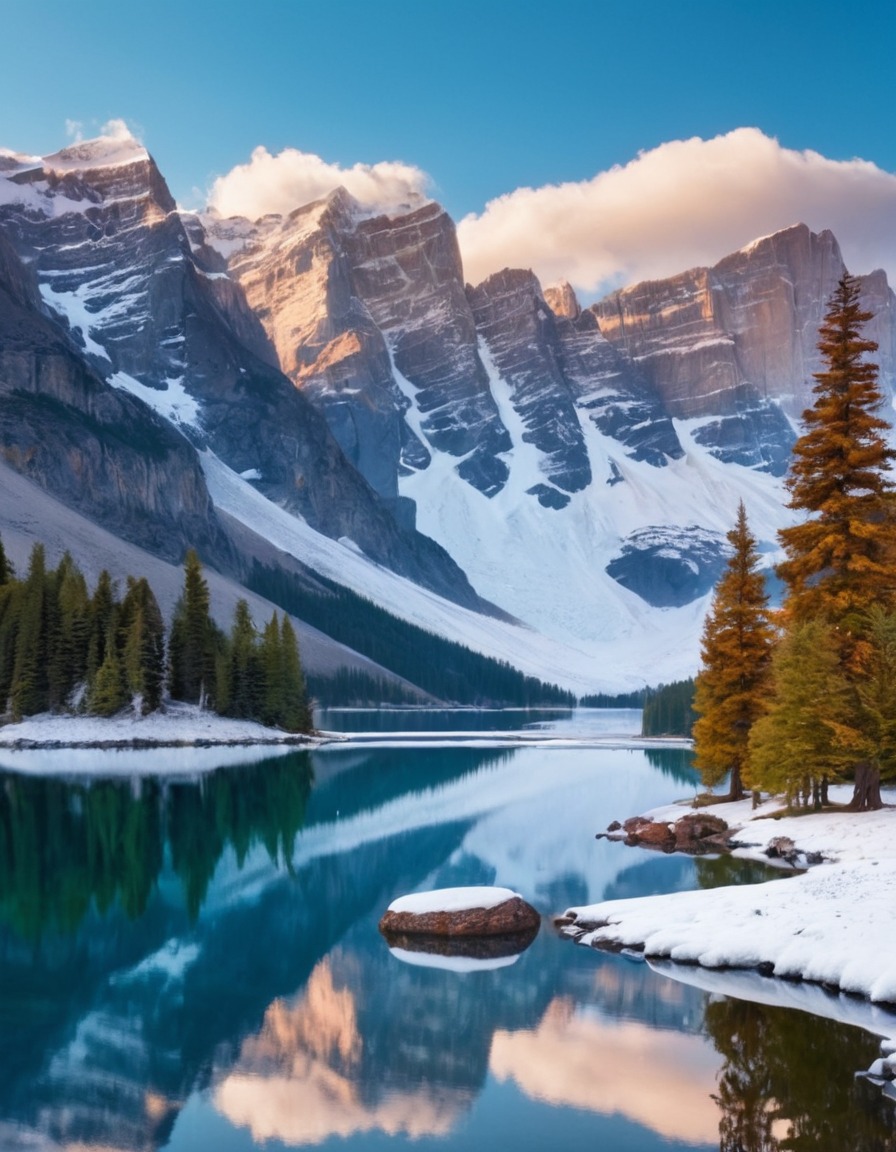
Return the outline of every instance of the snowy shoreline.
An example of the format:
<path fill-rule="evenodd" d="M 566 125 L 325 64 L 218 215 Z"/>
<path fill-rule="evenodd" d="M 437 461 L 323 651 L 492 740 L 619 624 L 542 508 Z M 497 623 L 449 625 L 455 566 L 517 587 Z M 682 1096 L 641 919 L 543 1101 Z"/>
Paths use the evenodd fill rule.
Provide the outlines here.
<path fill-rule="evenodd" d="M 563 930 L 579 942 L 595 946 L 637 949 L 647 957 L 667 959 L 708 968 L 754 969 L 789 980 L 805 980 L 883 1004 L 896 1005 L 896 928 L 891 895 L 896 877 L 896 793 L 886 792 L 887 807 L 877 812 L 857 813 L 840 810 L 784 816 L 779 800 L 767 800 L 754 812 L 749 801 L 710 805 L 699 810 L 725 819 L 737 837 L 732 856 L 769 863 L 768 846 L 781 836 L 792 840 L 801 859 L 823 859 L 800 875 L 764 883 L 608 901 L 566 910 L 571 922 Z M 672 823 L 694 811 L 690 804 L 657 808 L 643 814 L 654 821 Z M 846 803 L 851 789 L 841 786 L 830 791 L 835 802 Z"/>
<path fill-rule="evenodd" d="M 884 810 L 862 813 L 838 810 L 792 816 L 783 814 L 780 800 L 768 800 L 753 812 L 749 800 L 700 808 L 725 820 L 734 829 L 738 846 L 731 855 L 768 863 L 769 842 L 781 837 L 792 839 L 801 858 L 824 859 L 804 872 L 768 882 L 607 901 L 569 909 L 560 922 L 562 932 L 584 946 L 638 952 L 667 975 L 684 982 L 731 987 L 733 995 L 752 1000 L 763 994 L 780 998 L 786 989 L 815 988 L 819 997 L 837 1001 L 864 1001 L 869 1013 L 883 1012 L 887 1023 L 869 1029 L 887 1037 L 882 1046 L 883 1057 L 869 1073 L 891 1081 L 896 1075 L 896 926 L 892 893 L 896 883 L 896 792 L 886 790 Z M 654 808 L 643 815 L 656 821 L 672 823 L 693 811 L 690 803 Z M 844 786 L 830 789 L 832 802 L 846 804 L 852 789 Z"/>

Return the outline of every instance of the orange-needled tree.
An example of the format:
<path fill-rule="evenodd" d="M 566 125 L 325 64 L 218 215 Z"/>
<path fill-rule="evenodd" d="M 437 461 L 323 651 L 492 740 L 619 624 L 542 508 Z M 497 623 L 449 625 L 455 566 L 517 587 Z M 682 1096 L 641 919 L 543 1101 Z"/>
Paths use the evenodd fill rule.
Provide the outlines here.
<path fill-rule="evenodd" d="M 889 425 L 878 413 L 884 399 L 878 385 L 878 366 L 867 357 L 877 349 L 876 343 L 863 337 L 862 328 L 873 314 L 861 308 L 859 280 L 845 273 L 839 282 L 819 332 L 824 369 L 814 374 L 814 405 L 803 413 L 805 430 L 795 445 L 792 467 L 787 480 L 791 508 L 807 513 L 807 519 L 778 533 L 787 557 L 777 569 L 787 588 L 783 609 L 787 629 L 815 619 L 832 629 L 843 674 L 856 686 L 864 674 L 862 657 L 870 610 L 876 606 L 892 611 L 896 605 L 896 507 L 890 471 L 896 455 L 886 440 Z M 879 768 L 863 760 L 855 765 L 855 791 L 852 804 L 857 809 L 880 807 Z"/>
<path fill-rule="evenodd" d="M 728 799 L 737 800 L 744 796 L 744 772 L 747 761 L 750 729 L 764 709 L 768 688 L 768 678 L 775 633 L 770 617 L 764 576 L 759 569 L 756 542 L 748 526 L 744 502 L 740 503 L 734 528 L 727 534 L 733 553 L 715 591 L 712 606 L 704 624 L 701 647 L 702 665 L 696 679 L 694 709 L 699 716 L 693 729 L 695 763 L 705 784 L 711 788 L 730 773 Z"/>

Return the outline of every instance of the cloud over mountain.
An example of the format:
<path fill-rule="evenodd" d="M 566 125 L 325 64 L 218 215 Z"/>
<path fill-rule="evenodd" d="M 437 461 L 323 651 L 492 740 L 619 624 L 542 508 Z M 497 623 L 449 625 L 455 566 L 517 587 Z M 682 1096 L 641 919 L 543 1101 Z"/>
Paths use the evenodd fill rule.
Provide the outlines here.
<path fill-rule="evenodd" d="M 215 179 L 209 194 L 209 205 L 223 216 L 242 215 L 254 220 L 268 213 L 286 214 L 299 206 L 321 198 L 341 185 L 365 207 L 389 211 L 424 197 L 429 178 L 420 168 L 398 161 L 388 161 L 371 164 L 358 163 L 348 168 L 327 162 L 317 155 L 288 147 L 274 156 L 262 145 L 252 151 L 250 161 Z"/>
<path fill-rule="evenodd" d="M 489 202 L 481 214 L 470 214 L 459 223 L 459 236 L 467 279 L 474 284 L 503 267 L 530 267 L 547 284 L 565 277 L 585 295 L 594 295 L 626 283 L 667 276 L 692 266 L 712 263 L 755 238 L 801 221 L 815 230 L 832 229 L 840 241 L 848 267 L 859 274 L 884 266 L 892 279 L 896 278 L 896 176 L 860 159 L 836 162 L 815 152 L 788 150 L 756 128 L 742 128 L 708 140 L 696 138 L 668 142 L 587 181 L 518 189 Z"/>

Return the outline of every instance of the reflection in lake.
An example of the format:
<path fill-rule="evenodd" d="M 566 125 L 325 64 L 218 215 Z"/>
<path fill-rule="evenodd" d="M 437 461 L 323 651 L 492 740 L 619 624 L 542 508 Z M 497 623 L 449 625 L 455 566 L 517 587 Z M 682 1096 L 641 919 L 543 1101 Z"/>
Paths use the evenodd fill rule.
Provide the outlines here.
<path fill-rule="evenodd" d="M 413 1138 L 416 1147 L 537 1149 L 585 1140 L 616 1149 L 783 1149 L 780 1136 L 793 1128 L 806 1150 L 891 1148 L 892 1108 L 878 1090 L 851 1076 L 876 1054 L 877 1041 L 854 1028 L 716 997 L 655 973 L 643 962 L 575 947 L 548 926 L 513 963 L 462 971 L 405 962 L 392 954 L 376 928 L 381 913 L 395 896 L 418 889 L 476 883 L 513 886 L 547 918 L 574 903 L 738 879 L 737 864 L 664 856 L 593 838 L 610 820 L 689 793 L 695 779 L 681 754 L 597 749 L 368 749 L 347 747 L 284 755 L 190 780 L 68 782 L 3 775 L 0 807 L 0 1145 L 9 1148 L 187 1150 L 320 1146 L 332 1139 L 372 1151 Z"/>

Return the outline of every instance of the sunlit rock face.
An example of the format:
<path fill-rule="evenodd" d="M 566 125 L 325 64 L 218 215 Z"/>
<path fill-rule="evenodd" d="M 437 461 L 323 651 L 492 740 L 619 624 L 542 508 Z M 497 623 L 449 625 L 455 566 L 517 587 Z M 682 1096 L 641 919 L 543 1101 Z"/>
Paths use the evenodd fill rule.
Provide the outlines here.
<path fill-rule="evenodd" d="M 232 275 L 239 280 L 272 341 L 283 370 L 323 413 L 342 447 L 376 490 L 391 500 L 397 496 L 398 474 L 427 466 L 430 457 L 426 444 L 460 458 L 458 472 L 487 495 L 498 491 L 506 479 L 506 466 L 497 456 L 511 446 L 489 389 L 487 376 L 477 350 L 475 323 L 464 293 L 460 259 L 453 222 L 436 203 L 392 216 L 370 216 L 341 188 L 324 200 L 297 210 L 288 217 L 260 220 L 229 258 Z M 403 417 L 410 406 L 409 391 L 419 412 L 419 434 Z"/>
<path fill-rule="evenodd" d="M 592 311 L 582 311 L 571 287 L 567 283 L 558 289 L 545 291 L 545 299 L 554 311 L 558 362 L 583 419 L 587 419 L 599 432 L 620 444 L 628 457 L 660 467 L 683 456 L 683 450 L 673 425 L 660 400 L 637 365 L 605 338 Z"/>
<path fill-rule="evenodd" d="M 785 470 L 793 436 L 785 416 L 798 417 L 811 402 L 812 373 L 819 369 L 818 330 L 830 299 L 845 269 L 837 241 L 828 230 L 815 235 L 804 225 L 798 225 L 752 243 L 710 268 L 698 268 L 664 280 L 646 282 L 618 291 L 591 307 L 603 334 L 640 368 L 671 417 L 716 419 L 702 427 L 697 438 L 723 460 L 751 465 L 779 474 Z M 880 343 L 881 382 L 890 391 L 896 379 L 894 297 L 882 272 L 863 278 L 864 304 L 876 315 L 866 334 Z"/>

